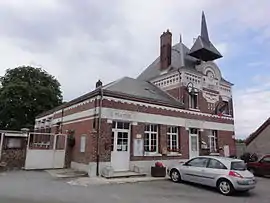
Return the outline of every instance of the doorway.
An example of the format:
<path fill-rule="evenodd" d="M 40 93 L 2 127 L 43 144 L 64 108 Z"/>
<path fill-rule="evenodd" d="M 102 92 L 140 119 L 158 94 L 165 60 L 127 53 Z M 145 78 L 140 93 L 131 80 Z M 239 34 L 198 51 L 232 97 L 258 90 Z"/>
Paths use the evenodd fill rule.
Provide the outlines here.
<path fill-rule="evenodd" d="M 190 128 L 189 131 L 189 157 L 190 159 L 195 157 L 198 156 L 199 156 L 199 140 L 198 129 L 194 128 Z"/>
<path fill-rule="evenodd" d="M 115 171 L 127 171 L 129 170 L 130 156 L 130 123 L 122 122 L 113 122 L 112 133 L 112 139 L 111 158 L 111 165 Z"/>

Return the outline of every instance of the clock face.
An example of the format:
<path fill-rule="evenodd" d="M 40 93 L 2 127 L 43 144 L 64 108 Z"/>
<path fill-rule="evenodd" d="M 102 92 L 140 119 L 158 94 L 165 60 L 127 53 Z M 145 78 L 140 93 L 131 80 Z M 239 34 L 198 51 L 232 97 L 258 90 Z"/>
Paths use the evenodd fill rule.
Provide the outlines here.
<path fill-rule="evenodd" d="M 213 72 L 209 71 L 207 73 L 207 77 L 212 80 L 213 78 L 214 80 L 214 76 Z"/>

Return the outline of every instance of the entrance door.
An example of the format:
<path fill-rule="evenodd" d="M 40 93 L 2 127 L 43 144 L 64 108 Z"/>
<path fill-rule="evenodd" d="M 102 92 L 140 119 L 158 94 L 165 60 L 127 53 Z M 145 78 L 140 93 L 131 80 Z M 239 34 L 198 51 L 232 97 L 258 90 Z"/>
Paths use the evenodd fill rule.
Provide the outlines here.
<path fill-rule="evenodd" d="M 193 128 L 191 128 L 189 132 L 189 158 L 193 158 L 197 156 L 199 156 L 199 143 L 198 130 Z"/>
<path fill-rule="evenodd" d="M 119 121 L 116 125 L 116 128 L 112 129 L 112 139 L 113 145 L 111 153 L 111 164 L 112 166 L 115 171 L 125 171 L 129 170 L 130 154 L 130 135 L 129 126 L 128 124 L 128 129 L 117 129 L 117 124 L 119 127 Z"/>

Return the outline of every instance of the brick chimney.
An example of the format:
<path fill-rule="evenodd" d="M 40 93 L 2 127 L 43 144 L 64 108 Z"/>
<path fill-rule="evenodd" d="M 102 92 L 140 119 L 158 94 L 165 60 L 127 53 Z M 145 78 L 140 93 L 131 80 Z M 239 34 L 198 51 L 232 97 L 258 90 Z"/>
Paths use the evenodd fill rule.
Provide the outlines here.
<path fill-rule="evenodd" d="M 172 34 L 168 29 L 165 33 L 164 31 L 163 33 L 160 37 L 160 70 L 164 70 L 168 68 L 171 64 L 171 57 L 172 39 Z"/>

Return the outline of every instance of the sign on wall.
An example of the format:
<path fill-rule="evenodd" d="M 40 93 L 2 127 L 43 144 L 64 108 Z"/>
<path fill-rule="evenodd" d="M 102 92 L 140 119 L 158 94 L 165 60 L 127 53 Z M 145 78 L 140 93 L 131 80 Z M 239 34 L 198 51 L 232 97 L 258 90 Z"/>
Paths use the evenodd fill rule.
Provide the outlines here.
<path fill-rule="evenodd" d="M 133 146 L 133 155 L 136 156 L 143 156 L 143 139 L 134 139 Z"/>

